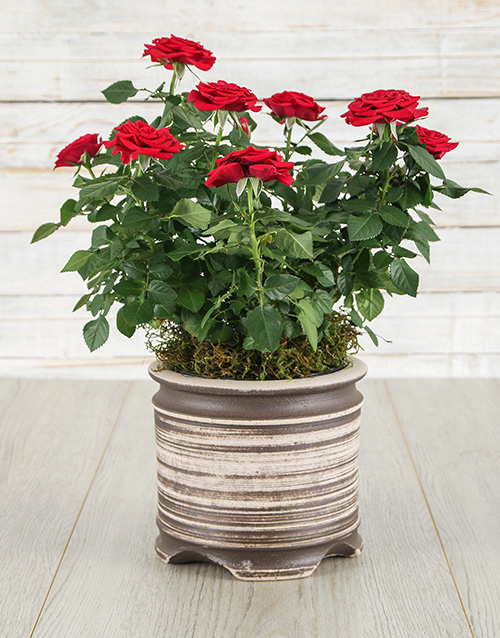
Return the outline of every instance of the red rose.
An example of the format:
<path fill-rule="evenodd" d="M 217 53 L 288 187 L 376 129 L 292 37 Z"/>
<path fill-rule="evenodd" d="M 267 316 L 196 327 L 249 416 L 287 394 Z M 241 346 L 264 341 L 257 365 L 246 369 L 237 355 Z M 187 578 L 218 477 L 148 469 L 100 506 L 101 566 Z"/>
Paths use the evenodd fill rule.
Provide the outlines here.
<path fill-rule="evenodd" d="M 178 152 L 185 146 L 170 134 L 169 128 L 155 129 L 145 122 L 141 120 L 133 121 L 129 120 L 114 129 L 115 136 L 112 140 L 103 142 L 107 149 L 114 147 L 112 153 L 116 154 L 120 153 L 122 162 L 127 164 L 132 160 L 137 158 L 139 154 L 161 159 L 171 159 L 173 154 Z"/>
<path fill-rule="evenodd" d="M 399 90 L 378 90 L 373 92 L 363 94 L 348 105 L 348 111 L 340 116 L 346 118 L 346 123 L 356 126 L 361 126 L 376 123 L 388 123 L 396 121 L 404 122 L 408 122 L 424 116 L 428 114 L 428 108 L 418 108 L 418 104 L 419 96 L 412 96 L 405 91 Z"/>
<path fill-rule="evenodd" d="M 242 131 L 244 133 L 247 135 L 251 134 L 250 133 L 250 128 L 248 120 L 243 116 L 238 118 L 239 124 Z M 235 124 L 235 128 L 237 128 L 236 126 Z"/>
<path fill-rule="evenodd" d="M 458 146 L 458 143 L 450 143 L 451 138 L 442 133 L 416 125 L 415 128 L 417 131 L 419 140 L 426 148 L 429 153 L 434 156 L 435 159 L 441 159 L 445 154 Z"/>
<path fill-rule="evenodd" d="M 206 83 L 200 82 L 195 89 L 190 92 L 188 100 L 193 103 L 196 108 L 203 111 L 223 110 L 228 111 L 241 112 L 247 110 L 258 112 L 262 107 L 256 105 L 258 98 L 248 89 L 235 84 L 219 80 L 220 81 Z"/>
<path fill-rule="evenodd" d="M 214 64 L 216 59 L 209 50 L 205 49 L 201 44 L 190 40 L 171 35 L 171 37 L 158 38 L 154 39 L 152 44 L 146 44 L 143 56 L 150 55 L 152 62 L 159 62 L 169 69 L 173 69 L 173 62 L 194 66 L 205 71 L 209 70 Z"/>
<path fill-rule="evenodd" d="M 82 155 L 86 152 L 89 156 L 94 157 L 100 150 L 102 143 L 99 138 L 98 134 L 87 134 L 80 137 L 65 147 L 58 153 L 54 168 L 64 166 L 72 166 L 81 164 Z"/>
<path fill-rule="evenodd" d="M 271 109 L 273 115 L 279 118 L 295 117 L 302 120 L 311 121 L 315 121 L 319 119 L 324 119 L 326 115 L 319 117 L 319 114 L 326 109 L 316 103 L 313 98 L 303 93 L 290 91 L 286 91 L 272 95 L 270 98 L 264 99 L 264 103 Z"/>
<path fill-rule="evenodd" d="M 227 183 L 236 183 L 241 179 L 247 177 L 255 177 L 265 182 L 275 180 L 289 186 L 294 180 L 290 172 L 294 165 L 292 162 L 284 162 L 282 158 L 277 152 L 266 149 L 258 149 L 250 146 L 245 149 L 233 152 L 224 157 L 217 160 L 217 167 L 209 173 L 205 186 L 220 186 Z"/>

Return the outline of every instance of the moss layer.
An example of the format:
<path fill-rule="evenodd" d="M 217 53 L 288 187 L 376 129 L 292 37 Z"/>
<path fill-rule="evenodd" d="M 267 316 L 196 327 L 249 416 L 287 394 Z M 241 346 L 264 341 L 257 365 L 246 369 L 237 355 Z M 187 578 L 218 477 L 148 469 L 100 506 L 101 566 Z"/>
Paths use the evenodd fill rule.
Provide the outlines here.
<path fill-rule="evenodd" d="M 148 349 L 154 353 L 161 369 L 168 369 L 182 373 L 191 373 L 210 378 L 254 379 L 282 379 L 301 378 L 340 367 L 345 364 L 347 355 L 356 353 L 359 349 L 357 337 L 359 333 L 346 316 L 335 311 L 329 318 L 330 322 L 329 335 L 324 335 L 315 352 L 305 335 L 290 339 L 282 339 L 279 348 L 272 353 L 255 350 L 248 350 L 243 347 L 243 337 L 235 332 L 233 339 L 222 342 L 213 342 L 206 340 L 199 342 L 179 325 L 164 320 L 157 328 L 148 327 L 146 335 Z"/>

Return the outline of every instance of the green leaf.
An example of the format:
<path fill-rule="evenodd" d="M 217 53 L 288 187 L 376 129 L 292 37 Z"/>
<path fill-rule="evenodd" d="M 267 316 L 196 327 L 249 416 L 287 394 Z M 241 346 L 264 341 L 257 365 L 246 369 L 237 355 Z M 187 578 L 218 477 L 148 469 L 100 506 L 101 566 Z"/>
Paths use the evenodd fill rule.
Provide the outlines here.
<path fill-rule="evenodd" d="M 80 191 L 80 200 L 84 203 L 96 200 L 100 201 L 104 200 L 108 201 L 112 199 L 118 187 L 118 184 L 116 180 L 112 180 L 99 182 L 96 180 L 95 182 L 91 182 L 83 186 Z"/>
<path fill-rule="evenodd" d="M 122 224 L 125 229 L 136 231 L 145 231 L 152 230 L 157 223 L 157 219 L 141 208 L 137 206 L 134 206 L 127 210 L 122 219 Z"/>
<path fill-rule="evenodd" d="M 439 241 L 439 237 L 430 225 L 426 221 L 418 222 L 411 226 L 411 237 L 416 239 L 433 242 Z"/>
<path fill-rule="evenodd" d="M 193 286 L 190 287 L 186 286 L 181 288 L 178 292 L 178 302 L 183 306 L 189 310 L 193 312 L 198 312 L 202 307 L 205 301 L 205 296 L 201 290 Z"/>
<path fill-rule="evenodd" d="M 89 221 L 93 222 L 97 222 L 106 221 L 112 219 L 116 220 L 117 215 L 120 209 L 110 204 L 104 204 L 102 207 L 91 212 L 88 216 Z"/>
<path fill-rule="evenodd" d="M 318 317 L 322 316 L 324 314 L 330 315 L 332 311 L 333 307 L 333 302 L 331 296 L 324 290 L 319 289 L 314 292 L 312 303 Z"/>
<path fill-rule="evenodd" d="M 159 304 L 168 309 L 173 308 L 174 303 L 177 296 L 176 291 L 170 286 L 159 280 L 152 280 L 149 285 L 148 292 L 149 299 L 155 304 Z"/>
<path fill-rule="evenodd" d="M 264 292 L 267 297 L 272 300 L 282 300 L 292 292 L 301 281 L 298 277 L 288 274 L 281 275 L 273 275 L 267 278 L 264 285 Z"/>
<path fill-rule="evenodd" d="M 309 340 L 314 351 L 317 350 L 318 339 L 317 328 L 319 321 L 316 312 L 310 302 L 305 299 L 301 299 L 298 303 L 299 309 L 298 318 Z"/>
<path fill-rule="evenodd" d="M 72 218 L 79 214 L 75 207 L 77 202 L 73 199 L 69 199 L 65 201 L 60 210 L 60 222 L 62 226 L 66 226 Z"/>
<path fill-rule="evenodd" d="M 350 274 L 344 271 L 339 273 L 337 280 L 338 289 L 342 295 L 347 296 L 352 292 L 353 288 L 353 280 Z"/>
<path fill-rule="evenodd" d="M 288 255 L 294 257 L 309 259 L 313 259 L 313 237 L 311 232 L 309 231 L 300 234 L 282 229 L 275 236 L 276 245 Z"/>
<path fill-rule="evenodd" d="M 122 310 L 123 312 L 123 317 L 130 326 L 135 326 L 150 321 L 153 317 L 153 306 L 148 299 L 145 298 L 138 301 L 133 301 L 123 306 Z"/>
<path fill-rule="evenodd" d="M 393 142 L 383 142 L 380 147 L 376 148 L 373 152 L 372 166 L 372 170 L 377 171 L 385 170 L 386 169 L 393 165 L 397 158 L 398 154 L 398 150 L 396 146 Z"/>
<path fill-rule="evenodd" d="M 144 263 L 138 260 L 131 260 L 124 263 L 123 268 L 127 276 L 133 279 L 144 279 L 146 275 L 146 267 Z"/>
<path fill-rule="evenodd" d="M 351 321 L 354 325 L 358 327 L 362 327 L 363 323 L 363 321 L 361 317 L 358 312 L 354 309 L 351 309 L 350 313 L 350 317 Z"/>
<path fill-rule="evenodd" d="M 306 272 L 314 276 L 320 284 L 325 287 L 333 287 L 335 284 L 335 277 L 332 271 L 329 267 L 322 263 L 319 262 L 315 264 L 307 263 L 301 268 Z"/>
<path fill-rule="evenodd" d="M 278 310 L 271 306 L 257 306 L 247 314 L 247 321 L 246 325 L 249 335 L 253 341 L 255 348 L 262 351 L 272 352 L 278 348 L 280 342 L 281 330 L 281 316 Z"/>
<path fill-rule="evenodd" d="M 78 300 L 73 309 L 73 313 L 74 312 L 81 308 L 89 303 L 91 296 L 91 294 L 85 294 Z"/>
<path fill-rule="evenodd" d="M 143 288 L 143 284 L 133 281 L 124 279 L 114 285 L 114 291 L 119 295 L 123 297 L 132 297 L 139 296 L 142 292 Z"/>
<path fill-rule="evenodd" d="M 238 291 L 244 296 L 248 298 L 252 297 L 257 289 L 257 285 L 255 279 L 252 278 L 244 268 L 240 268 L 237 270 L 238 282 Z"/>
<path fill-rule="evenodd" d="M 375 199 L 371 200 L 363 199 L 352 197 L 351 199 L 342 201 L 341 204 L 342 208 L 346 211 L 354 213 L 368 213 L 374 211 L 376 208 L 377 203 Z"/>
<path fill-rule="evenodd" d="M 377 346 L 379 345 L 379 341 L 377 336 L 369 326 L 364 326 L 364 329 L 370 337 L 373 343 Z"/>
<path fill-rule="evenodd" d="M 318 162 L 307 167 L 305 171 L 305 182 L 308 186 L 319 185 L 329 181 L 337 175 L 341 171 L 345 161 L 343 161 L 333 164 L 329 164 L 322 162 Z"/>
<path fill-rule="evenodd" d="M 124 317 L 123 307 L 118 310 L 116 318 L 116 326 L 120 333 L 129 338 L 132 337 L 135 332 L 136 328 L 128 323 Z"/>
<path fill-rule="evenodd" d="M 471 188 L 463 187 L 451 180 L 447 179 L 443 181 L 444 187 L 441 192 L 451 198 L 459 198 L 471 191 L 490 195 L 490 193 L 480 188 Z"/>
<path fill-rule="evenodd" d="M 74 253 L 63 268 L 61 272 L 77 271 L 85 265 L 93 253 L 89 251 L 79 250 Z"/>
<path fill-rule="evenodd" d="M 404 211 L 395 206 L 387 205 L 382 206 L 379 212 L 380 217 L 386 222 L 392 225 L 405 228 L 408 226 L 410 219 L 408 214 Z"/>
<path fill-rule="evenodd" d="M 167 264 L 163 262 L 151 265 L 149 270 L 151 278 L 155 279 L 159 279 L 164 281 L 168 279 L 173 273 L 173 269 Z"/>
<path fill-rule="evenodd" d="M 373 265 L 374 269 L 380 272 L 385 272 L 387 268 L 393 260 L 392 256 L 382 249 L 373 255 Z"/>
<path fill-rule="evenodd" d="M 334 178 L 327 183 L 322 192 L 321 196 L 319 200 L 320 203 L 330 203 L 337 200 L 342 191 L 345 182 L 345 178 Z"/>
<path fill-rule="evenodd" d="M 430 249 L 428 241 L 415 239 L 414 242 L 417 248 L 423 257 L 426 259 L 427 263 L 430 263 Z"/>
<path fill-rule="evenodd" d="M 366 288 L 379 288 L 383 286 L 383 282 L 379 276 L 375 272 L 367 270 L 360 269 L 355 271 L 355 275 L 359 282 Z"/>
<path fill-rule="evenodd" d="M 115 104 L 124 103 L 128 98 L 133 97 L 137 94 L 138 90 L 134 86 L 131 81 L 127 80 L 119 81 L 112 84 L 102 91 L 103 94 L 108 102 Z"/>
<path fill-rule="evenodd" d="M 373 215 L 360 217 L 350 216 L 347 225 L 349 237 L 350 241 L 359 241 L 376 237 L 382 230 L 383 225 L 379 216 L 375 214 L 371 214 Z"/>
<path fill-rule="evenodd" d="M 32 244 L 37 242 L 47 237 L 55 232 L 60 226 L 60 224 L 50 222 L 42 225 L 36 230 L 31 240 Z"/>
<path fill-rule="evenodd" d="M 401 291 L 411 296 L 415 297 L 417 294 L 419 282 L 419 275 L 409 266 L 407 262 L 402 259 L 395 259 L 390 267 L 390 273 L 391 279 L 395 286 Z"/>
<path fill-rule="evenodd" d="M 158 200 L 159 196 L 159 192 L 157 184 L 147 176 L 142 176 L 135 179 L 134 178 L 131 189 L 133 194 L 140 200 L 145 201 L 154 201 Z"/>
<path fill-rule="evenodd" d="M 409 153 L 418 165 L 426 172 L 440 179 L 445 180 L 444 172 L 433 156 L 424 148 L 420 146 L 410 146 L 408 148 Z"/>
<path fill-rule="evenodd" d="M 173 107 L 172 112 L 174 119 L 175 123 L 181 128 L 185 129 L 191 127 L 197 129 L 203 128 L 203 124 L 201 120 L 181 106 L 177 105 Z"/>
<path fill-rule="evenodd" d="M 211 217 L 211 211 L 205 208 L 199 204 L 188 199 L 182 199 L 178 201 L 169 217 L 178 217 L 182 223 L 191 228 L 198 228 L 204 230 L 208 227 Z"/>
<path fill-rule="evenodd" d="M 344 155 L 344 152 L 333 144 L 326 136 L 319 132 L 308 134 L 308 138 L 312 141 L 324 152 L 329 155 Z"/>
<path fill-rule="evenodd" d="M 102 225 L 95 228 L 92 233 L 91 245 L 94 249 L 104 245 L 108 245 L 115 236 L 113 232 L 106 225 Z"/>
<path fill-rule="evenodd" d="M 378 290 L 372 287 L 371 289 L 363 290 L 356 294 L 356 301 L 358 309 L 366 320 L 371 321 L 382 312 L 384 305 L 384 299 L 382 293 Z"/>
<path fill-rule="evenodd" d="M 235 127 L 229 134 L 229 142 L 235 146 L 242 147 L 248 147 L 250 144 L 250 138 L 242 131 L 238 128 Z"/>
<path fill-rule="evenodd" d="M 89 322 L 83 327 L 83 336 L 86 344 L 90 351 L 93 352 L 104 344 L 108 338 L 109 334 L 109 324 L 106 318 L 102 315 L 96 319 Z"/>
<path fill-rule="evenodd" d="M 403 192 L 399 201 L 400 204 L 404 210 L 412 208 L 422 203 L 424 197 L 419 188 L 414 182 L 407 181 L 404 187 Z"/>
<path fill-rule="evenodd" d="M 174 261 L 178 261 L 184 257 L 193 255 L 197 253 L 200 253 L 206 250 L 206 247 L 193 243 L 186 243 L 178 237 L 174 242 L 175 248 L 171 251 L 167 253 L 167 254 L 170 259 Z"/>

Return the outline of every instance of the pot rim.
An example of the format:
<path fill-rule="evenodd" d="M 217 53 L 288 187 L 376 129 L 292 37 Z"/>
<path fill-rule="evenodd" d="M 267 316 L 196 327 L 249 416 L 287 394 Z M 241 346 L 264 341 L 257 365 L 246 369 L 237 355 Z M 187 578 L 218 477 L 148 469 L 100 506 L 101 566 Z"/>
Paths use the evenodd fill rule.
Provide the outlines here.
<path fill-rule="evenodd" d="M 198 391 L 202 388 L 214 392 L 220 391 L 224 392 L 233 391 L 260 394 L 275 393 L 276 391 L 319 390 L 336 386 L 340 387 L 360 381 L 367 374 L 367 366 L 361 359 L 349 355 L 348 360 L 351 365 L 336 371 L 318 376 L 284 380 L 256 380 L 207 378 L 183 374 L 166 369 L 162 370 L 157 370 L 157 361 L 150 364 L 148 371 L 153 380 L 160 384 L 164 384 L 187 391 L 191 388 Z"/>

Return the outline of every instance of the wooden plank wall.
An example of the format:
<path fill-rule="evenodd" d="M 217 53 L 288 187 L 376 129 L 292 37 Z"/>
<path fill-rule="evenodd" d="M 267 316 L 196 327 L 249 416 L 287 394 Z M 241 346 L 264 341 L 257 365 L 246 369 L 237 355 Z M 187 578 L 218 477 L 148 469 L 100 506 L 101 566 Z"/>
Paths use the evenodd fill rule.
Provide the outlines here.
<path fill-rule="evenodd" d="M 51 171 L 55 155 L 64 145 L 86 132 L 97 132 L 106 137 L 113 125 L 138 112 L 152 119 L 158 110 L 154 104 L 107 105 L 100 91 L 116 79 L 132 79 L 137 86 L 156 87 L 166 76 L 162 69 L 150 68 L 141 57 L 144 43 L 171 33 L 197 40 L 213 51 L 218 60 L 204 80 L 226 79 L 249 87 L 261 98 L 284 89 L 304 91 L 325 104 L 329 117 L 324 128 L 341 144 L 350 142 L 360 133 L 339 119 L 348 101 L 363 92 L 381 88 L 403 88 L 419 96 L 431 112 L 426 126 L 446 132 L 461 145 L 442 162 L 449 177 L 466 185 L 480 185 L 493 193 L 493 198 L 474 194 L 456 202 L 443 198 L 444 212 L 434 215 L 443 241 L 434 247 L 432 269 L 420 261 L 421 293 L 417 299 L 388 299 L 385 315 L 374 322 L 374 330 L 389 341 L 376 350 L 365 337 L 362 341 L 372 376 L 500 375 L 500 281 L 498 253 L 500 234 L 498 189 L 500 156 L 500 7 L 498 0 L 429 0 L 413 1 L 360 0 L 354 5 L 334 3 L 330 0 L 233 2 L 193 0 L 188 3 L 153 0 L 143 6 L 129 0 L 118 2 L 20 0 L 3 6 L 0 28 L 0 145 L 0 185 L 3 202 L 0 211 L 0 259 L 4 262 L 0 287 L 0 370 L 67 365 L 99 370 L 100 366 L 141 361 L 146 354 L 140 335 L 130 342 L 116 334 L 103 349 L 89 356 L 80 335 L 87 313 L 71 314 L 71 308 L 84 289 L 78 276 L 57 274 L 72 250 L 88 247 L 88 230 L 78 222 L 37 245 L 29 246 L 30 235 L 40 223 L 58 218 L 58 206 L 71 195 L 72 170 Z M 281 130 L 264 115 L 259 142 L 278 142 Z M 197 81 L 186 76 L 183 88 L 188 89 Z"/>

